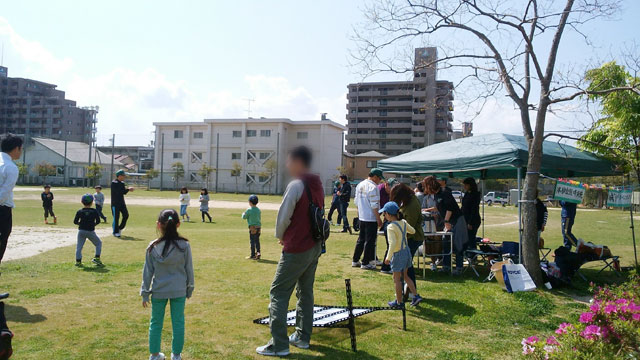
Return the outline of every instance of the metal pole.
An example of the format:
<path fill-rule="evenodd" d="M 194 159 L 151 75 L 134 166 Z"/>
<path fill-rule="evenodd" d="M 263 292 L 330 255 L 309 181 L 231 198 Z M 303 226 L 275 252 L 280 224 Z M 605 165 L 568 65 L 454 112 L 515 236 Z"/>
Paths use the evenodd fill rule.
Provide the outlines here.
<path fill-rule="evenodd" d="M 219 131 L 216 135 L 216 166 L 215 185 L 215 191 L 217 194 L 218 190 L 218 181 L 219 175 L 218 177 L 219 169 Z"/>
<path fill-rule="evenodd" d="M 522 205 L 521 201 L 522 197 L 521 180 L 521 172 L 522 170 L 519 166 L 517 169 L 517 175 L 518 197 L 518 203 L 517 201 L 518 209 L 518 220 L 519 242 L 519 256 L 518 263 L 522 263 L 522 209 Z"/>
<path fill-rule="evenodd" d="M 64 143 L 64 148 L 63 167 L 63 185 L 66 186 L 67 186 L 67 164 L 66 166 L 67 160 L 67 140 L 65 140 Z"/>
<path fill-rule="evenodd" d="M 634 254 L 635 264 L 636 270 L 638 267 L 638 262 L 636 246 L 635 231 L 634 227 L 633 208 L 633 199 L 630 205 L 630 217 L 631 223 L 630 227 L 632 232 L 632 236 L 634 249 Z M 631 182 L 630 175 L 627 176 L 629 176 L 629 180 L 628 182 L 630 186 L 632 193 L 632 200 L 633 198 L 633 190 L 631 186 Z"/>
<path fill-rule="evenodd" d="M 110 180 L 113 181 L 114 173 L 114 161 L 115 143 L 115 134 L 112 134 L 112 138 L 111 140 L 112 144 L 111 151 L 111 156 L 110 175 Z"/>
<path fill-rule="evenodd" d="M 163 132 L 161 135 L 161 145 L 160 164 L 160 191 L 163 191 L 163 182 L 164 156 L 164 141 L 165 135 Z"/>
<path fill-rule="evenodd" d="M 483 240 L 485 237 L 485 203 L 484 199 L 485 191 L 485 180 L 484 178 L 481 180 L 482 184 L 482 191 L 481 195 L 482 205 L 482 234 Z"/>
<path fill-rule="evenodd" d="M 275 183 L 276 181 L 275 192 L 276 194 L 279 193 L 279 176 L 280 170 L 279 172 L 280 165 L 279 161 L 280 147 L 280 134 L 278 131 L 277 138 L 276 158 L 276 167 L 277 165 L 276 172 L 276 178 Z"/>

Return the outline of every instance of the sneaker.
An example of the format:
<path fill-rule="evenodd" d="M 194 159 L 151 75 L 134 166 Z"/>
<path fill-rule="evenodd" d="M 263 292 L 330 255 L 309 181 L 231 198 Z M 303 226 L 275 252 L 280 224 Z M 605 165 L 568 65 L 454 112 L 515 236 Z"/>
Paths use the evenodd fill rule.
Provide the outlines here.
<path fill-rule="evenodd" d="M 166 357 L 163 353 L 159 353 L 156 355 L 150 355 L 149 360 L 165 360 L 166 358 Z"/>
<path fill-rule="evenodd" d="M 361 265 L 360 268 L 366 270 L 376 270 L 376 266 L 371 264 L 367 265 Z"/>
<path fill-rule="evenodd" d="M 353 235 L 352 229 L 353 228 L 349 227 L 347 229 L 350 235 Z"/>
<path fill-rule="evenodd" d="M 82 267 L 82 262 L 80 261 L 76 261 L 75 266 L 78 267 Z"/>
<path fill-rule="evenodd" d="M 303 341 L 300 337 L 297 331 L 296 330 L 289 338 L 289 343 L 294 346 L 301 349 L 309 349 L 310 345 L 309 346 L 309 342 Z"/>
<path fill-rule="evenodd" d="M 57 224 L 57 217 L 54 217 L 54 222 L 52 223 Z"/>
<path fill-rule="evenodd" d="M 431 271 L 437 271 L 437 265 L 434 261 L 432 264 L 431 262 Z"/>
<path fill-rule="evenodd" d="M 122 237 L 121 236 L 121 234 L 119 231 L 118 233 L 114 233 L 113 235 L 118 238 Z"/>
<path fill-rule="evenodd" d="M 346 229 L 344 229 L 340 232 L 342 233 L 346 233 L 349 231 Z"/>
<path fill-rule="evenodd" d="M 420 295 L 416 294 L 413 298 L 412 303 L 411 301 L 411 306 L 417 306 L 423 299 Z"/>
<path fill-rule="evenodd" d="M 48 224 L 48 220 L 46 218 L 44 221 L 45 224 Z"/>
<path fill-rule="evenodd" d="M 389 269 L 390 270 L 386 270 L 382 269 L 384 270 L 380 270 L 380 273 L 385 274 L 393 274 L 393 272 Z"/>
<path fill-rule="evenodd" d="M 171 356 L 171 360 L 182 360 L 181 354 L 177 354 L 177 355 L 172 353 Z"/>
<path fill-rule="evenodd" d="M 397 300 L 393 300 L 388 302 L 389 307 L 394 308 L 402 308 L 404 307 L 404 303 L 398 303 Z"/>
<path fill-rule="evenodd" d="M 261 258 L 261 254 L 258 252 L 257 254 L 256 252 L 255 259 L 255 260 L 259 260 Z"/>
<path fill-rule="evenodd" d="M 276 352 L 274 349 L 272 344 L 269 344 L 256 348 L 256 352 L 261 355 L 266 356 L 287 356 L 291 353 L 288 349 L 286 350 Z"/>
<path fill-rule="evenodd" d="M 92 263 L 99 267 L 105 266 L 104 265 L 101 261 L 101 259 L 96 257 L 92 259 Z"/>
<path fill-rule="evenodd" d="M 245 259 L 250 260 L 255 260 L 255 256 L 249 256 L 245 257 Z"/>
<path fill-rule="evenodd" d="M 352 265 L 351 266 L 355 268 L 360 267 L 361 265 L 361 263 L 359 262 L 352 262 Z"/>
<path fill-rule="evenodd" d="M 370 262 L 370 266 L 372 264 L 375 266 L 382 266 L 384 263 L 383 262 L 379 260 L 375 260 L 375 261 Z"/>

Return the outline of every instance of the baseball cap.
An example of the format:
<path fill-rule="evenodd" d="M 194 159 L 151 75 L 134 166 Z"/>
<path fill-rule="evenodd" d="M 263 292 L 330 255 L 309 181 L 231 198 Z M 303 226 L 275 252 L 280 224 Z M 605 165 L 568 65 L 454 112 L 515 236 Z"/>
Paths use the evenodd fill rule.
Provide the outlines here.
<path fill-rule="evenodd" d="M 372 168 L 370 172 L 370 175 L 373 176 L 377 176 L 382 179 L 384 179 L 383 172 L 378 168 Z"/>
<path fill-rule="evenodd" d="M 400 182 L 395 178 L 393 177 L 390 178 L 389 177 L 386 181 L 390 188 L 394 186 Z"/>
<path fill-rule="evenodd" d="M 126 175 L 125 171 L 123 170 L 119 170 L 115 173 L 116 177 L 118 176 L 125 175 Z"/>
<path fill-rule="evenodd" d="M 82 204 L 87 205 L 91 204 L 94 200 L 93 196 L 90 194 L 84 194 L 81 199 Z"/>
<path fill-rule="evenodd" d="M 399 207 L 397 203 L 393 201 L 390 201 L 386 203 L 383 208 L 379 210 L 379 213 L 383 213 L 385 212 L 391 215 L 396 215 L 399 211 Z"/>

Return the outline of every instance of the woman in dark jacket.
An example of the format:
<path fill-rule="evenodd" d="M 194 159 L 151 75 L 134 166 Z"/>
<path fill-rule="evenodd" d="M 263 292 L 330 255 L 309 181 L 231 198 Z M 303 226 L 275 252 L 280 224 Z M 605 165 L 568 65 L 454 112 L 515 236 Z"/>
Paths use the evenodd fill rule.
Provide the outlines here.
<path fill-rule="evenodd" d="M 468 234 L 468 241 L 466 249 L 475 249 L 476 245 L 476 238 L 477 232 L 481 224 L 480 205 L 482 195 L 478 190 L 475 178 L 469 177 L 463 180 L 463 183 L 465 191 L 462 201 L 462 211 L 467 224 Z"/>
<path fill-rule="evenodd" d="M 407 234 L 407 243 L 412 257 L 414 256 L 419 246 L 423 244 L 424 238 L 422 214 L 422 207 L 417 197 L 412 189 L 405 184 L 400 183 L 392 187 L 390 194 L 390 200 L 396 202 L 400 207 L 400 211 L 404 220 L 415 229 L 415 234 Z M 415 270 L 412 265 L 408 270 L 407 274 L 417 285 L 416 280 Z M 406 290 L 404 294 L 409 294 Z"/>

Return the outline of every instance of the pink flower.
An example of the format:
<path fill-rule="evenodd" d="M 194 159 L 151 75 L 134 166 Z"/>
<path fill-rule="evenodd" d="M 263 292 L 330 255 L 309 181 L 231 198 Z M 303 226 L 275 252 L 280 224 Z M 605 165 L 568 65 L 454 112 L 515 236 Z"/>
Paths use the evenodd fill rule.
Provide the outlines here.
<path fill-rule="evenodd" d="M 521 343 L 523 345 L 532 345 L 539 341 L 539 338 L 536 336 L 531 336 L 531 337 L 524 339 L 524 337 Z"/>
<path fill-rule="evenodd" d="M 640 313 L 634 313 L 632 316 L 633 320 L 638 321 L 640 321 Z"/>
<path fill-rule="evenodd" d="M 555 336 L 549 336 L 546 341 L 547 345 L 559 345 L 559 343 L 556 338 Z"/>
<path fill-rule="evenodd" d="M 523 347 L 522 354 L 525 355 L 533 354 L 535 351 L 535 347 L 529 346 L 531 345 L 524 344 Z"/>
<path fill-rule="evenodd" d="M 585 312 L 580 315 L 579 321 L 582 323 L 586 324 L 592 322 L 594 317 L 594 314 L 590 312 Z"/>
<path fill-rule="evenodd" d="M 573 325 L 569 323 L 562 323 L 558 326 L 560 327 L 554 332 L 559 335 L 566 334 L 568 331 L 568 329 L 573 329 Z"/>
<path fill-rule="evenodd" d="M 621 298 L 615 301 L 615 303 L 619 305 L 626 305 L 628 304 L 628 300 L 623 298 Z"/>
<path fill-rule="evenodd" d="M 599 303 L 595 302 L 597 303 L 592 304 L 590 307 L 591 312 L 596 313 L 600 310 L 600 306 Z"/>
<path fill-rule="evenodd" d="M 613 304 L 609 304 L 605 306 L 604 311 L 607 315 L 608 314 L 616 313 L 618 310 L 617 306 Z"/>
<path fill-rule="evenodd" d="M 580 335 L 584 338 L 590 340 L 594 340 L 602 336 L 602 332 L 600 327 L 596 325 L 590 325 L 585 328 L 585 329 Z"/>

